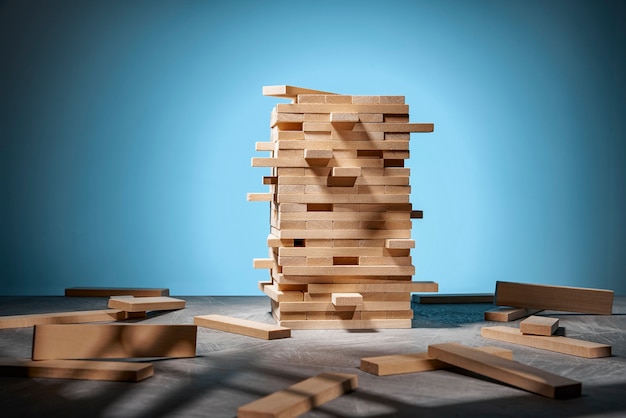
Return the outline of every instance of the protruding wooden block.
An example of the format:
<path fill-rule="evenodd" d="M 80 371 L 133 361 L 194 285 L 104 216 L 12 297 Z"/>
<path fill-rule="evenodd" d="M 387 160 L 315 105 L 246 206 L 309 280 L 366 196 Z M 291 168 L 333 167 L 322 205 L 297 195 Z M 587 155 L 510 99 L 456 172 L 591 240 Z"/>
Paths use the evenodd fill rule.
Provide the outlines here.
<path fill-rule="evenodd" d="M 386 239 L 385 243 L 385 247 L 391 249 L 398 249 L 415 248 L 415 241 L 411 239 Z"/>
<path fill-rule="evenodd" d="M 33 360 L 64 359 L 117 358 L 163 357 L 194 357 L 196 350 L 196 325 L 100 324 L 51 324 L 49 325 L 36 325 L 34 331 L 32 355 Z"/>
<path fill-rule="evenodd" d="M 291 330 L 288 328 L 259 322 L 219 315 L 203 315 L 194 317 L 194 324 L 203 327 L 252 337 L 269 340 L 273 339 L 286 338 L 291 337 Z"/>
<path fill-rule="evenodd" d="M 108 307 L 111 308 L 120 309 L 127 312 L 141 312 L 161 310 L 176 310 L 185 308 L 186 301 L 185 300 L 162 296 L 163 297 L 111 297 L 108 303 Z"/>
<path fill-rule="evenodd" d="M 48 360 L 34 361 L 30 359 L 14 358 L 0 358 L 0 376 L 17 377 L 69 379 L 138 382 L 153 376 L 154 372 L 153 364 L 147 363 L 77 360 Z"/>
<path fill-rule="evenodd" d="M 333 93 L 299 87 L 287 85 L 275 85 L 273 86 L 263 86 L 263 96 L 269 96 L 283 98 L 290 98 L 292 99 L 302 94 L 331 95 L 336 94 Z"/>
<path fill-rule="evenodd" d="M 612 311 L 613 297 L 614 292 L 610 290 L 533 284 L 519 283 L 496 281 L 495 304 L 499 305 L 519 307 L 583 313 L 611 315 Z"/>
<path fill-rule="evenodd" d="M 253 268 L 258 269 L 266 269 L 271 268 L 274 266 L 274 262 L 272 259 L 264 258 L 257 258 L 253 259 Z"/>
<path fill-rule="evenodd" d="M 532 315 L 541 311 L 541 309 L 516 308 L 514 307 L 497 307 L 484 312 L 484 318 L 486 321 L 505 322 L 509 322 L 525 317 Z"/>
<path fill-rule="evenodd" d="M 411 373 L 451 368 L 450 365 L 430 357 L 427 352 L 421 352 L 419 353 L 401 354 L 362 358 L 361 359 L 360 367 L 363 371 L 380 376 L 384 376 Z M 511 350 L 489 346 L 479 347 L 476 349 L 486 352 L 511 360 L 513 359 L 513 354 Z"/>
<path fill-rule="evenodd" d="M 297 417 L 329 401 L 357 388 L 358 384 L 358 378 L 356 374 L 323 373 L 316 376 L 309 378 L 291 386 L 285 390 L 274 393 L 238 408 L 237 413 L 237 418 L 290 418 Z"/>
<path fill-rule="evenodd" d="M 169 296 L 169 288 L 143 288 L 107 287 L 74 287 L 74 288 L 65 288 L 65 296 L 70 297 L 105 297 L 126 295 L 130 295 L 139 297 L 158 296 Z"/>
<path fill-rule="evenodd" d="M 274 194 L 272 193 L 247 193 L 247 201 L 254 202 L 270 202 L 274 199 Z"/>
<path fill-rule="evenodd" d="M 336 306 L 355 306 L 363 303 L 363 296 L 359 293 L 332 293 L 331 298 L 332 304 Z"/>
<path fill-rule="evenodd" d="M 561 336 L 549 336 L 527 335 L 522 334 L 518 328 L 503 326 L 481 327 L 481 336 L 487 338 L 531 347 L 541 349 L 587 358 L 594 358 L 607 357 L 611 356 L 611 346 L 603 344 Z"/>
<path fill-rule="evenodd" d="M 534 393 L 551 398 L 561 399 L 577 397 L 581 396 L 582 386 L 580 382 L 560 376 L 514 361 L 483 352 L 474 348 L 455 343 L 434 344 L 428 347 L 428 354 L 441 361 L 525 390 Z"/>
<path fill-rule="evenodd" d="M 536 316 L 533 315 L 520 322 L 520 331 L 524 334 L 537 335 L 550 336 L 555 333 L 559 326 L 559 319 L 555 318 Z"/>
<path fill-rule="evenodd" d="M 331 176 L 338 177 L 359 177 L 361 174 L 361 167 L 333 167 L 331 171 Z"/>
<path fill-rule="evenodd" d="M 304 158 L 309 166 L 318 166 L 322 167 L 327 165 L 330 160 L 333 156 L 333 152 L 332 149 L 304 149 Z"/>
<path fill-rule="evenodd" d="M 126 319 L 126 314 L 123 310 L 115 309 L 108 309 L 104 310 L 80 311 L 71 312 L 32 314 L 8 316 L 4 316 L 0 317 L 0 329 L 13 328 L 28 327 L 36 325 L 49 324 L 59 324 L 78 323 L 99 322 L 116 321 Z"/>

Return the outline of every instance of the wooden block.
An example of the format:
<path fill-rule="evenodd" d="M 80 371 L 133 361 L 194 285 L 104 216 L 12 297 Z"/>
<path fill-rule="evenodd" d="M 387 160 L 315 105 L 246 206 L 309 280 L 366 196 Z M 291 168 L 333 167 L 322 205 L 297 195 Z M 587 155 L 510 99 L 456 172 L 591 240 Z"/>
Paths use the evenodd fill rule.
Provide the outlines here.
<path fill-rule="evenodd" d="M 274 193 L 248 193 L 247 196 L 247 201 L 254 202 L 265 202 L 272 201 L 274 197 Z"/>
<path fill-rule="evenodd" d="M 125 297 L 121 298 L 115 297 L 111 297 L 108 303 L 108 307 L 111 308 L 120 309 L 127 312 L 142 312 L 160 310 L 171 310 L 184 309 L 186 301 L 185 300 L 162 296 L 163 297 Z"/>
<path fill-rule="evenodd" d="M 288 328 L 259 322 L 219 315 L 202 315 L 194 317 L 194 324 L 207 328 L 248 336 L 263 339 L 270 340 L 274 339 L 287 338 L 291 336 L 291 330 Z"/>
<path fill-rule="evenodd" d="M 559 326 L 559 319 L 555 318 L 536 316 L 533 315 L 520 322 L 520 331 L 524 334 L 539 335 L 546 336 L 550 336 L 555 333 Z"/>
<path fill-rule="evenodd" d="M 287 195 L 278 195 L 277 198 L 278 203 L 300 203 L 304 202 L 309 203 L 327 203 L 331 204 L 336 203 L 347 203 L 351 204 L 372 203 L 378 204 L 393 203 L 409 203 L 409 195 L 387 195 L 365 194 L 318 194 L 289 194 Z"/>
<path fill-rule="evenodd" d="M 357 292 L 413 292 L 417 291 L 422 292 L 438 292 L 438 284 L 435 282 L 410 282 L 390 283 L 347 283 L 325 284 L 314 283 L 308 285 L 308 292 L 310 293 Z"/>
<path fill-rule="evenodd" d="M 481 327 L 481 335 L 482 337 L 531 347 L 587 358 L 594 358 L 607 357 L 611 356 L 611 346 L 603 344 L 561 336 L 549 336 L 527 335 L 522 334 L 520 330 L 516 328 L 504 326 Z"/>
<path fill-rule="evenodd" d="M 421 304 L 455 304 L 478 303 L 493 303 L 494 298 L 494 294 L 438 294 L 436 295 L 413 295 L 413 302 Z"/>
<path fill-rule="evenodd" d="M 194 357 L 196 350 L 196 325 L 100 324 L 49 324 L 35 326 L 34 331 L 32 354 L 33 360 L 64 359 L 114 358 L 165 357 Z"/>
<path fill-rule="evenodd" d="M 415 248 L 415 241 L 411 239 L 386 239 L 385 246 L 386 248 L 395 249 L 411 248 Z"/>
<path fill-rule="evenodd" d="M 498 281 L 496 285 L 495 300 L 496 305 L 512 306 L 519 307 L 583 313 L 611 315 L 612 311 L 613 297 L 614 292 L 610 290 L 572 287 L 517 283 Z"/>
<path fill-rule="evenodd" d="M 332 123 L 343 122 L 353 122 L 351 123 L 359 122 L 359 115 L 358 113 L 348 112 L 331 112 L 330 115 L 330 122 Z"/>
<path fill-rule="evenodd" d="M 348 150 L 409 150 L 409 141 L 358 141 L 310 140 L 281 140 L 277 142 L 278 150 L 285 149 L 319 149 Z M 270 142 L 268 143 L 273 145 L 276 143 Z"/>
<path fill-rule="evenodd" d="M 345 310 L 354 310 L 354 306 L 337 306 L 330 302 L 284 302 L 280 304 L 282 312 L 300 312 L 304 311 L 309 312 L 320 312 L 318 311 L 331 312 Z M 385 301 L 381 302 L 370 302 L 366 301 L 359 305 L 357 310 L 368 311 L 406 310 L 411 309 L 410 302 L 389 302 Z"/>
<path fill-rule="evenodd" d="M 325 113 L 344 112 L 371 113 L 394 114 L 408 114 L 409 106 L 405 104 L 333 104 L 282 104 L 278 103 L 276 107 L 277 112 L 292 113 Z"/>
<path fill-rule="evenodd" d="M 126 288 L 122 287 L 118 288 L 92 287 L 74 287 L 74 288 L 65 288 L 65 296 L 70 297 L 105 297 L 127 295 L 138 296 L 169 296 L 169 288 Z"/>
<path fill-rule="evenodd" d="M 361 167 L 333 167 L 331 171 L 331 176 L 338 177 L 359 177 L 361 174 Z"/>
<path fill-rule="evenodd" d="M 427 352 L 419 352 L 421 353 L 400 354 L 361 358 L 360 369 L 366 372 L 379 376 L 385 376 L 412 373 L 450 368 L 450 365 L 429 356 Z M 511 350 L 504 349 L 499 347 L 485 346 L 476 349 L 511 360 L 513 359 L 513 354 Z"/>
<path fill-rule="evenodd" d="M 498 307 L 484 312 L 484 318 L 486 321 L 505 322 L 509 322 L 525 317 L 532 315 L 541 311 L 541 309 L 529 309 L 525 308 L 505 307 Z"/>
<path fill-rule="evenodd" d="M 355 306 L 363 303 L 363 296 L 358 293 L 332 293 L 331 298 L 332 304 L 335 306 Z"/>
<path fill-rule="evenodd" d="M 411 213 L 410 218 L 413 219 L 423 219 L 423 211 L 419 210 L 412 210 Z"/>
<path fill-rule="evenodd" d="M 0 376 L 38 378 L 48 378 L 113 381 L 136 382 L 144 380 L 154 375 L 153 365 L 149 363 L 75 360 L 48 360 L 34 361 L 30 359 L 14 358 L 0 358 Z"/>
<path fill-rule="evenodd" d="M 480 351 L 474 348 L 455 343 L 434 344 L 428 347 L 428 354 L 436 359 L 524 390 L 550 398 L 561 399 L 577 397 L 581 396 L 582 386 L 580 382 L 550 373 L 546 371 Z"/>
<path fill-rule="evenodd" d="M 263 86 L 263 96 L 269 96 L 283 98 L 290 98 L 292 99 L 302 94 L 331 95 L 335 93 L 333 93 L 310 89 L 293 86 L 285 85 L 276 85 L 272 86 Z"/>
<path fill-rule="evenodd" d="M 297 417 L 329 401 L 357 388 L 358 382 L 357 374 L 322 373 L 316 376 L 309 378 L 291 386 L 285 390 L 274 393 L 238 408 L 237 413 L 237 418 L 290 418 Z"/>
<path fill-rule="evenodd" d="M 305 330 L 322 329 L 408 329 L 412 327 L 412 319 L 382 319 L 360 320 L 334 320 L 277 320 L 280 325 L 288 327 L 291 329 Z"/>
<path fill-rule="evenodd" d="M 340 265 L 327 267 L 321 266 L 287 266 L 283 267 L 283 274 L 288 275 L 321 276 L 327 275 L 336 276 L 350 275 L 367 276 L 395 275 L 402 276 L 415 274 L 415 266 L 358 266 Z"/>
<path fill-rule="evenodd" d="M 49 324 L 58 324 L 79 323 L 98 322 L 115 321 L 127 319 L 124 310 L 115 309 L 108 309 L 104 310 L 98 310 L 70 312 L 52 313 L 34 314 L 7 316 L 0 317 L 0 329 L 13 328 L 28 327 L 36 325 Z"/>
<path fill-rule="evenodd" d="M 273 268 L 274 266 L 274 260 L 267 258 L 256 258 L 254 259 L 253 260 L 253 268 L 258 269 L 262 269 Z"/>
<path fill-rule="evenodd" d="M 263 286 L 263 292 L 273 300 L 279 302 L 299 302 L 304 300 L 304 295 L 302 291 L 287 291 L 279 290 L 276 284 L 271 284 Z"/>
<path fill-rule="evenodd" d="M 357 132 L 361 131 L 366 132 L 396 132 L 400 133 L 415 132 L 434 132 L 434 125 L 431 123 L 365 123 L 359 122 L 354 124 L 353 131 Z M 332 123 L 318 122 L 304 122 L 302 125 L 302 130 L 306 132 L 314 132 L 318 131 L 325 132 L 331 132 L 335 129 Z"/>

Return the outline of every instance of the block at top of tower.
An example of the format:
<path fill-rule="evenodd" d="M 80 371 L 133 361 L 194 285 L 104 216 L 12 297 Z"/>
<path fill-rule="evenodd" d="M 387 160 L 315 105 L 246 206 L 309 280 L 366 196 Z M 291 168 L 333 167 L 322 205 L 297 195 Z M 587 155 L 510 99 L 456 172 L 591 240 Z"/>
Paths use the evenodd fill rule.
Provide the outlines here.
<path fill-rule="evenodd" d="M 298 95 L 305 94 L 334 94 L 334 93 L 323 91 L 293 86 L 287 85 L 274 85 L 272 86 L 263 86 L 262 92 L 264 96 L 269 96 L 283 98 L 288 98 L 295 99 Z"/>

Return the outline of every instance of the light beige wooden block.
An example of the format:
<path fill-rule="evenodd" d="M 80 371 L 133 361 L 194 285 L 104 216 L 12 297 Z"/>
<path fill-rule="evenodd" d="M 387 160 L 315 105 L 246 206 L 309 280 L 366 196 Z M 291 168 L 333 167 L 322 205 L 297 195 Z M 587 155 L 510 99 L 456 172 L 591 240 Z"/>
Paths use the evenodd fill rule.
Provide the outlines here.
<path fill-rule="evenodd" d="M 361 174 L 361 167 L 333 167 L 331 172 L 331 176 L 336 177 L 359 177 Z"/>
<path fill-rule="evenodd" d="M 108 304 L 108 308 L 120 309 L 127 312 L 142 312 L 160 310 L 173 310 L 182 309 L 185 307 L 186 301 L 185 300 L 173 298 L 165 296 L 157 297 L 118 297 L 110 297 Z"/>
<path fill-rule="evenodd" d="M 277 318 L 278 323 L 291 329 L 305 330 L 320 329 L 378 329 L 382 328 L 393 329 L 408 329 L 412 327 L 412 319 L 382 319 L 360 320 L 278 320 Z"/>
<path fill-rule="evenodd" d="M 237 418 L 292 418 L 297 417 L 329 401 L 357 388 L 358 382 L 357 374 L 322 373 L 293 385 L 286 389 L 272 394 L 238 408 L 237 413 Z"/>
<path fill-rule="evenodd" d="M 559 318 L 554 318 L 538 316 L 533 315 L 520 322 L 520 331 L 524 334 L 538 335 L 549 336 L 553 335 L 559 327 Z"/>
<path fill-rule="evenodd" d="M 359 122 L 359 115 L 358 113 L 350 112 L 331 112 L 330 115 L 330 122 L 332 123 L 343 122 L 350 122 L 352 123 Z"/>
<path fill-rule="evenodd" d="M 268 202 L 273 200 L 274 198 L 274 194 L 272 193 L 248 193 L 247 196 L 247 201 L 254 202 Z"/>
<path fill-rule="evenodd" d="M 436 370 L 451 368 L 450 365 L 429 356 L 427 352 L 421 352 L 417 353 L 400 354 L 361 358 L 360 369 L 366 372 L 379 376 L 386 376 Z M 479 350 L 511 360 L 513 359 L 513 354 L 511 350 L 489 346 L 476 348 Z"/>
<path fill-rule="evenodd" d="M 378 204 L 385 203 L 409 203 L 409 195 L 399 195 L 353 194 L 296 194 L 290 194 L 288 195 L 278 195 L 277 198 L 278 203 L 299 203 L 303 202 L 312 203 L 330 203 L 328 204 L 339 203 L 353 204 L 372 203 Z M 269 197 L 274 197 L 271 193 Z"/>
<path fill-rule="evenodd" d="M 525 308 L 505 307 L 497 307 L 484 312 L 484 318 L 486 321 L 505 322 L 509 322 L 532 315 L 541 311 L 541 309 L 529 309 Z"/>
<path fill-rule="evenodd" d="M 263 96 L 269 96 L 283 98 L 294 98 L 302 94 L 327 95 L 335 93 L 333 93 L 310 89 L 293 86 L 285 85 L 275 85 L 273 86 L 263 86 Z"/>
<path fill-rule="evenodd" d="M 77 323 L 100 322 L 117 321 L 126 319 L 126 314 L 123 310 L 115 309 L 107 309 L 105 310 L 97 310 L 53 313 L 33 314 L 6 316 L 0 317 L 0 329 L 27 327 L 45 324 L 60 324 Z"/>
<path fill-rule="evenodd" d="M 255 145 L 255 150 L 258 151 L 273 151 L 277 148 L 276 146 L 276 142 L 256 142 Z"/>
<path fill-rule="evenodd" d="M 194 317 L 194 324 L 203 327 L 233 333 L 268 340 L 274 339 L 287 338 L 291 336 L 291 331 L 289 328 L 253 321 L 221 315 L 203 315 Z"/>
<path fill-rule="evenodd" d="M 327 312 L 331 312 L 344 310 L 353 310 L 354 306 L 339 306 L 335 305 L 331 302 L 284 302 L 280 304 L 282 312 L 318 312 L 322 311 Z M 406 310 L 411 309 L 410 302 L 363 302 L 359 305 L 357 310 L 368 311 Z"/>
<path fill-rule="evenodd" d="M 527 335 L 522 334 L 518 328 L 503 326 L 481 327 L 481 336 L 487 338 L 531 347 L 541 349 L 587 358 L 592 358 L 607 357 L 611 356 L 611 346 L 603 344 L 561 336 L 549 336 Z"/>
<path fill-rule="evenodd" d="M 333 157 L 333 153 L 332 149 L 305 149 L 304 152 L 304 158 L 308 160 L 309 159 L 324 159 L 328 160 Z"/>
<path fill-rule="evenodd" d="M 341 276 L 347 275 L 370 276 L 393 275 L 411 275 L 415 274 L 415 266 L 360 266 L 340 265 L 331 267 L 303 266 L 285 266 L 282 272 L 286 275 L 324 276 L 322 275 Z"/>
<path fill-rule="evenodd" d="M 281 140 L 276 143 L 273 142 L 261 143 L 256 144 L 270 144 L 273 146 L 277 145 L 278 149 L 322 149 L 345 150 L 400 150 L 402 151 L 409 150 L 409 141 L 352 141 L 296 140 Z M 257 151 L 266 151 L 270 149 L 260 149 Z"/>
<path fill-rule="evenodd" d="M 65 289 L 65 296 L 72 297 L 105 297 L 127 295 L 138 296 L 169 296 L 169 288 L 137 288 L 115 287 L 74 287 Z"/>
<path fill-rule="evenodd" d="M 15 377 L 94 380 L 134 382 L 138 382 L 153 376 L 154 372 L 152 363 L 75 360 L 48 360 L 34 361 L 30 359 L 16 358 L 0 358 L 0 376 Z"/>
<path fill-rule="evenodd" d="M 279 302 L 299 302 L 304 300 L 304 295 L 302 291 L 287 291 L 279 290 L 276 284 L 271 284 L 269 285 L 265 285 L 262 290 L 267 295 L 273 300 Z"/>
<path fill-rule="evenodd" d="M 254 259 L 253 260 L 253 268 L 258 269 L 264 269 L 273 268 L 274 266 L 274 260 L 267 258 L 256 258 Z"/>
<path fill-rule="evenodd" d="M 415 241 L 411 239 L 386 239 L 385 246 L 386 248 L 395 249 L 415 248 Z"/>
<path fill-rule="evenodd" d="M 561 399 L 577 397 L 581 396 L 582 386 L 580 382 L 550 373 L 546 371 L 480 351 L 474 348 L 455 343 L 434 344 L 428 347 L 428 354 L 438 360 L 516 387 L 534 393 L 550 398 Z"/>
<path fill-rule="evenodd" d="M 332 293 L 331 297 L 331 301 L 334 306 L 355 306 L 363 303 L 363 296 L 359 293 Z"/>
<path fill-rule="evenodd" d="M 388 283 L 348 283 L 322 284 L 314 283 L 308 285 L 308 292 L 312 293 L 354 292 L 413 292 L 438 292 L 438 284 L 435 282 L 410 282 Z"/>
<path fill-rule="evenodd" d="M 35 326 L 34 331 L 32 356 L 33 360 L 64 359 L 114 358 L 165 357 L 194 357 L 196 348 L 196 325 L 98 324 L 49 324 Z"/>
<path fill-rule="evenodd" d="M 392 132 L 396 133 L 419 132 L 433 132 L 435 126 L 431 123 L 365 123 L 359 122 L 354 124 L 352 130 L 358 132 L 358 131 L 369 132 Z M 302 125 L 302 130 L 306 132 L 331 132 L 335 129 L 332 123 L 318 122 L 304 122 Z"/>
<path fill-rule="evenodd" d="M 498 281 L 496 285 L 495 303 L 498 305 L 572 312 L 611 315 L 612 311 L 613 297 L 614 292 L 610 290 L 561 286 L 518 283 Z"/>
<path fill-rule="evenodd" d="M 352 112 L 363 113 L 404 114 L 408 114 L 409 106 L 405 104 L 359 104 L 355 105 L 351 104 L 277 104 L 276 107 L 277 112 L 292 113 L 317 113 Z"/>

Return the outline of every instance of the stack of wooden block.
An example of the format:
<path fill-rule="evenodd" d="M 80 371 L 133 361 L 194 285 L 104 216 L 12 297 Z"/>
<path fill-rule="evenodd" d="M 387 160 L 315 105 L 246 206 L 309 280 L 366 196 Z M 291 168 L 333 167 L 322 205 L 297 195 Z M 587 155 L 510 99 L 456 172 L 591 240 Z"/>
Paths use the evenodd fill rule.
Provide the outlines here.
<path fill-rule="evenodd" d="M 414 211 L 410 202 L 409 168 L 404 167 L 409 156 L 410 132 L 433 132 L 433 124 L 409 123 L 409 112 L 403 96 L 362 96 L 342 95 L 288 86 L 263 87 L 263 95 L 290 99 L 292 103 L 277 104 L 271 114 L 271 141 L 256 143 L 256 151 L 269 151 L 269 158 L 252 158 L 252 167 L 270 167 L 271 175 L 263 178 L 263 183 L 270 186 L 270 193 L 249 193 L 248 201 L 270 201 L 269 258 L 253 260 L 255 268 L 269 268 L 271 280 L 259 283 L 259 287 L 271 298 L 272 314 L 280 325 L 295 329 L 364 328 L 411 328 L 411 292 L 437 292 L 437 283 L 411 281 L 415 271 L 409 252 L 416 245 L 411 238 L 412 218 L 421 218 L 421 211 Z"/>

